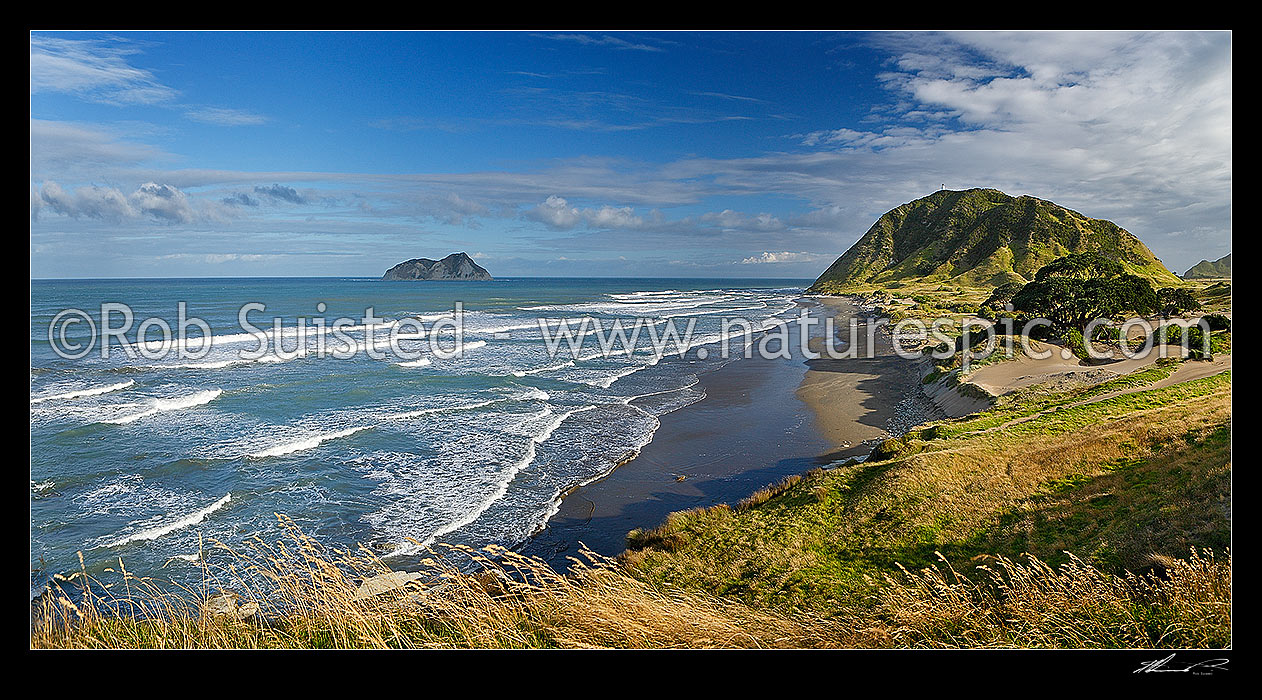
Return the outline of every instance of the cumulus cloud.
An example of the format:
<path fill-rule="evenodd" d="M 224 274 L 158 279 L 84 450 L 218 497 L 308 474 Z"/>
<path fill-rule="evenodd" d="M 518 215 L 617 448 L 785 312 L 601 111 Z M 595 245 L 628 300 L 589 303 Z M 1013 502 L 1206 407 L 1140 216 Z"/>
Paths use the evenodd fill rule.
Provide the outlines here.
<path fill-rule="evenodd" d="M 285 257 L 284 255 L 263 254 L 212 253 L 211 253 L 178 253 L 159 256 L 164 260 L 177 260 L 197 262 L 211 264 L 220 264 L 236 262 L 263 262 Z"/>
<path fill-rule="evenodd" d="M 276 200 L 288 202 L 294 204 L 304 204 L 308 202 L 307 198 L 301 194 L 294 188 L 278 184 L 274 184 L 269 186 L 254 186 L 254 192 Z"/>
<path fill-rule="evenodd" d="M 171 223 L 188 223 L 194 220 L 194 212 L 185 193 L 173 186 L 149 182 L 141 185 L 128 196 L 113 187 L 87 186 L 68 191 L 55 182 L 45 182 L 40 190 L 39 204 L 54 212 L 68 217 L 94 219 L 115 223 L 148 217 L 160 221 Z"/>
<path fill-rule="evenodd" d="M 74 218 L 85 218 L 98 219 L 116 223 L 136 216 L 136 211 L 126 197 L 116 189 L 94 186 L 82 187 L 70 192 L 65 190 L 55 182 L 46 182 L 40 190 L 40 203 L 51 211 Z"/>
<path fill-rule="evenodd" d="M 141 214 L 148 215 L 160 220 L 171 222 L 187 223 L 193 220 L 193 214 L 187 196 L 180 190 L 169 185 L 150 182 L 141 185 L 130 197 L 130 202 Z"/>
<path fill-rule="evenodd" d="M 551 195 L 542 203 L 526 211 L 524 216 L 528 219 L 542 223 L 554 229 L 565 230 L 573 228 L 582 221 L 583 216 L 579 209 L 570 206 L 566 199 L 556 195 Z"/>
<path fill-rule="evenodd" d="M 638 228 L 644 224 L 644 219 L 634 214 L 632 207 L 614 207 L 606 205 L 598 209 L 584 212 L 584 216 L 589 226 L 604 228 L 622 229 L 631 228 Z"/>
<path fill-rule="evenodd" d="M 259 201 L 251 197 L 248 193 L 241 192 L 237 192 L 225 197 L 221 201 L 225 204 L 236 206 L 258 207 Z"/>
<path fill-rule="evenodd" d="M 712 212 L 701 215 L 700 220 L 707 223 L 714 223 L 725 229 L 735 229 L 761 231 L 776 231 L 783 230 L 786 226 L 779 218 L 768 213 L 762 213 L 751 217 L 728 208 L 719 212 Z"/>
<path fill-rule="evenodd" d="M 753 264 L 798 263 L 822 261 L 829 256 L 813 253 L 784 251 L 786 252 L 763 252 L 758 255 L 745 258 L 739 262 L 746 265 Z"/>
<path fill-rule="evenodd" d="M 609 205 L 603 205 L 597 208 L 580 208 L 571 206 L 565 198 L 552 194 L 542 203 L 525 211 L 523 215 L 527 219 L 543 223 L 555 230 L 570 230 L 581 224 L 593 229 L 623 230 L 659 227 L 667 222 L 657 209 L 650 212 L 647 218 L 636 214 L 634 208 L 630 206 L 617 207 Z"/>

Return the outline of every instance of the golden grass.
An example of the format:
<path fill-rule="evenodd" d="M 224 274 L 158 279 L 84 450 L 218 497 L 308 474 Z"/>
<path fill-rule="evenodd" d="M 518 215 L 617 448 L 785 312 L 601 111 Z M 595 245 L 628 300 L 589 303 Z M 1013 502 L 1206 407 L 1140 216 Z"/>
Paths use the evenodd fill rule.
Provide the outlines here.
<path fill-rule="evenodd" d="M 877 597 L 876 615 L 884 623 L 872 630 L 886 645 L 904 647 L 957 648 L 1017 647 L 1022 648 L 1228 647 L 1231 641 L 1231 560 L 1218 561 L 1212 552 L 1193 549 L 1187 559 L 1170 559 L 1164 575 L 1108 575 L 1074 557 L 1057 569 L 1029 555 L 1021 562 L 999 556 L 976 568 L 972 579 L 959 572 L 942 557 L 939 564 L 914 574 L 886 575 Z"/>
<path fill-rule="evenodd" d="M 195 590 L 167 587 L 119 568 L 114 583 L 90 580 L 83 573 L 61 580 L 33 606 L 32 648 L 454 648 L 1063 647 L 1227 646 L 1230 642 L 1230 556 L 1220 561 L 1210 552 L 1193 550 L 1189 558 L 1168 560 L 1165 576 L 1114 576 L 1075 559 L 1056 569 L 1032 557 L 1021 563 L 999 556 L 978 570 L 985 575 L 966 578 L 945 561 L 924 570 L 883 575 L 875 596 L 830 619 L 758 610 L 719 596 L 655 587 L 629 575 L 611 560 L 592 556 L 562 576 L 540 561 L 498 548 L 445 547 L 443 556 L 424 562 L 419 578 L 405 585 L 365 595 L 363 583 L 391 572 L 369 552 L 325 550 L 282 517 L 285 538 L 271 545 L 255 540 L 245 555 L 219 546 L 228 559 Z M 237 601 L 226 606 L 217 585 L 229 583 Z"/>
<path fill-rule="evenodd" d="M 799 647 L 821 646 L 817 624 L 751 608 L 727 599 L 675 590 L 662 590 L 618 572 L 609 560 L 590 554 L 563 577 L 541 561 L 493 546 L 478 551 L 462 546 L 441 546 L 424 564 L 413 582 L 372 596 L 360 586 L 391 571 L 370 552 L 326 549 L 281 516 L 283 537 L 274 544 L 252 539 L 244 552 L 217 543 L 207 555 L 223 563 L 205 566 L 200 588 L 180 587 L 137 576 L 120 566 L 111 582 L 90 579 L 83 570 L 58 581 L 32 608 L 31 646 L 38 648 L 356 648 Z M 223 590 L 237 599 L 225 606 Z"/>

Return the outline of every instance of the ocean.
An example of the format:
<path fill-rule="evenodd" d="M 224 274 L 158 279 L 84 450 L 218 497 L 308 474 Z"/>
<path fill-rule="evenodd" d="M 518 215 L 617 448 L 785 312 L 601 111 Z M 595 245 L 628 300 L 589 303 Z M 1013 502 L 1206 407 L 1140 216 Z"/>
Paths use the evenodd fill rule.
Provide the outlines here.
<path fill-rule="evenodd" d="M 78 551 L 91 575 L 124 561 L 128 569 L 190 582 L 199 580 L 198 537 L 232 545 L 256 534 L 273 539 L 280 512 L 322 543 L 338 546 L 364 544 L 401 567 L 431 543 L 519 546 L 556 514 L 563 493 L 606 475 L 651 441 L 663 415 L 704 398 L 697 377 L 738 359 L 745 339 L 721 340 L 721 319 L 745 318 L 758 333 L 797 313 L 806 280 L 595 279 L 522 278 L 480 282 L 394 282 L 355 278 L 36 280 L 31 282 L 31 596 L 43 590 L 52 575 L 79 570 Z M 137 350 L 135 323 L 157 317 L 176 329 L 181 301 L 187 315 L 205 320 L 214 338 L 210 354 L 199 358 L 129 356 L 113 338 L 110 358 L 101 357 L 99 345 L 80 359 L 67 359 L 53 351 L 90 338 L 87 323 L 59 325 L 50 343 L 50 325 L 64 309 L 83 309 L 100 327 L 102 303 L 127 304 L 135 318 L 125 338 Z M 582 336 L 579 352 L 551 356 L 537 319 L 592 319 L 602 326 L 644 318 L 648 329 L 695 324 L 683 355 L 655 353 L 646 339 L 631 351 L 602 353 L 596 332 Z M 447 358 L 416 341 L 377 345 L 376 358 L 367 354 L 367 325 L 377 335 L 406 317 L 431 324 L 452 315 L 458 301 L 463 309 L 463 353 Z M 357 318 L 345 333 L 361 350 L 348 359 L 318 355 L 328 332 L 297 335 L 300 322 Z M 254 360 L 240 357 L 259 343 L 242 328 L 237 313 L 248 302 L 266 306 L 247 318 L 267 331 L 280 322 L 280 346 Z M 380 320 L 358 323 L 369 307 Z M 453 333 L 440 342 L 444 350 L 456 347 Z"/>

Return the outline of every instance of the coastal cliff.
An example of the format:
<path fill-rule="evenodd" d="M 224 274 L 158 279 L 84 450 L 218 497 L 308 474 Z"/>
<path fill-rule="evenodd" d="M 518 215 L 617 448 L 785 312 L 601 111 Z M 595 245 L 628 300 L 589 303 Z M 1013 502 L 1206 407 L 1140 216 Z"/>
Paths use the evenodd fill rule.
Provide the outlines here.
<path fill-rule="evenodd" d="M 489 281 L 493 279 L 487 270 L 475 263 L 465 252 L 451 254 L 440 260 L 424 258 L 411 259 L 391 267 L 383 276 L 382 280 L 456 280 Z"/>

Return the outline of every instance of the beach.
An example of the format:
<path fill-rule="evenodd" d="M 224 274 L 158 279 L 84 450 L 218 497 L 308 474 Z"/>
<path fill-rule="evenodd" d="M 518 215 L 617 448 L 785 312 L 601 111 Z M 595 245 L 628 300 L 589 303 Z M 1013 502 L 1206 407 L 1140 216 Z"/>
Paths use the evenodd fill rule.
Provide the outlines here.
<path fill-rule="evenodd" d="M 916 364 L 893 354 L 887 336 L 876 334 L 874 358 L 866 358 L 864 325 L 858 325 L 859 357 L 843 359 L 808 359 L 795 347 L 788 359 L 739 358 L 714 371 L 699 376 L 698 388 L 706 394 L 704 399 L 662 416 L 652 440 L 634 457 L 603 478 L 570 491 L 546 526 L 524 545 L 523 551 L 561 567 L 584 546 L 600 555 L 614 556 L 623 551 L 627 531 L 658 525 L 670 512 L 739 501 L 758 489 L 792 475 L 848 457 L 865 455 L 875 443 L 935 415 L 919 390 Z M 866 317 L 848 297 L 826 297 L 801 300 L 815 318 L 833 318 L 837 335 L 847 338 L 851 316 Z M 822 323 L 813 327 L 809 349 L 818 353 L 824 341 Z"/>

